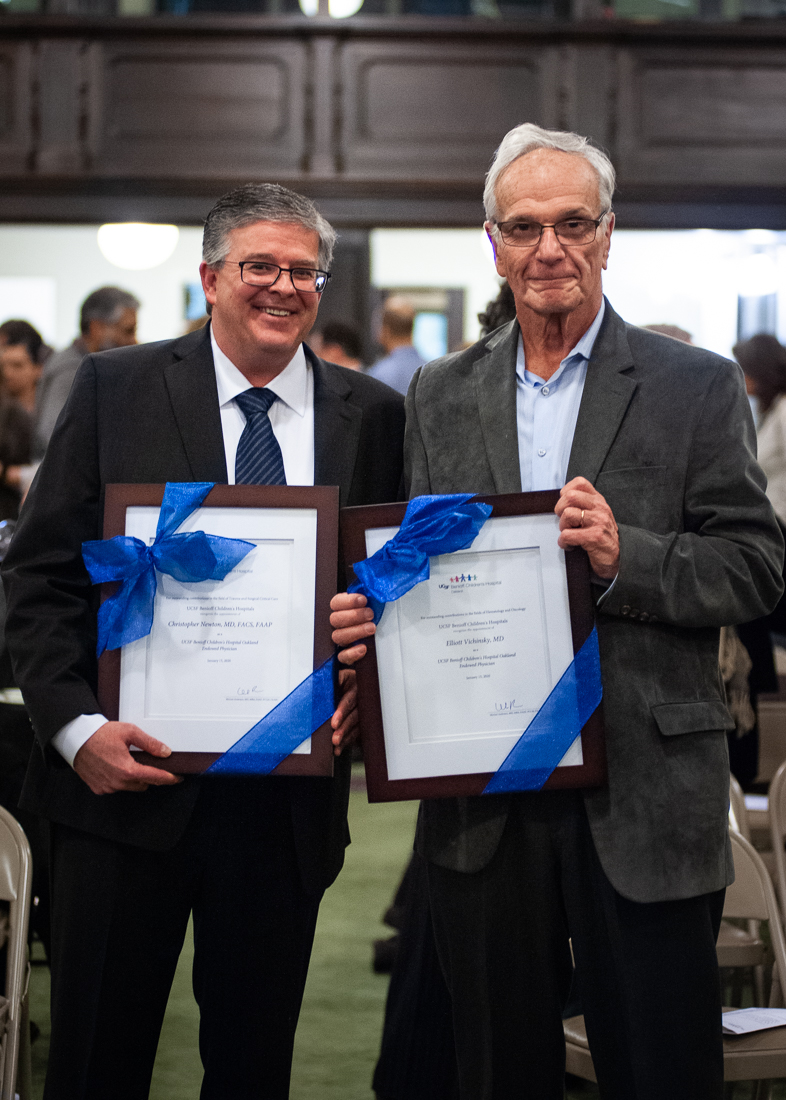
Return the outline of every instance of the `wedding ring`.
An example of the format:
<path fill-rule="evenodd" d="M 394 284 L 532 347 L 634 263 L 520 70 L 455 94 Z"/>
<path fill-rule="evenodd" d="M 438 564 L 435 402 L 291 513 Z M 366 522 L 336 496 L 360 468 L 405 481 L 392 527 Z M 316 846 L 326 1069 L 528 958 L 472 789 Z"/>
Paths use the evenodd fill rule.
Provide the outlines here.
<path fill-rule="evenodd" d="M 583 523 L 585 511 L 583 508 L 581 511 L 580 527 L 583 527 Z"/>

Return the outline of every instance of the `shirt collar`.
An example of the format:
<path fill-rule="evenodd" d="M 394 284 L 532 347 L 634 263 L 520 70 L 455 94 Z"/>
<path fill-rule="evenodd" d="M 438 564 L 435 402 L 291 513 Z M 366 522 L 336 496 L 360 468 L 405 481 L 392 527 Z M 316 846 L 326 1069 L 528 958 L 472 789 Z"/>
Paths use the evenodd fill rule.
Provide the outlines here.
<path fill-rule="evenodd" d="M 549 381 L 550 386 L 554 384 L 564 372 L 567 365 L 573 365 L 583 360 L 589 360 L 605 314 L 605 297 L 602 298 L 600 307 L 592 323 L 561 363 L 558 369 Z M 519 331 L 516 370 L 519 381 L 537 385 L 541 384 L 544 380 L 526 371 L 522 337 Z"/>
<path fill-rule="evenodd" d="M 309 366 L 301 343 L 295 354 L 283 371 L 268 383 L 266 387 L 276 394 L 280 400 L 301 417 L 305 415 L 307 409 L 308 379 Z M 211 325 L 210 335 L 220 408 L 224 408 L 240 394 L 250 388 L 250 382 L 231 361 L 217 344 Z"/>

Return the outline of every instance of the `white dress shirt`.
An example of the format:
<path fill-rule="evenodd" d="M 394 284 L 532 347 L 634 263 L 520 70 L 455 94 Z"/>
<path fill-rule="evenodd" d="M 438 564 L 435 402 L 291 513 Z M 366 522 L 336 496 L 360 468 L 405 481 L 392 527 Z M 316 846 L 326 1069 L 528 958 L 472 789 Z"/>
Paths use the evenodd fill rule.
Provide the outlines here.
<path fill-rule="evenodd" d="M 268 413 L 274 433 L 281 447 L 287 485 L 314 485 L 314 384 L 313 371 L 307 360 L 301 343 L 289 364 L 265 387 L 276 393 L 279 399 L 271 407 Z M 218 393 L 225 456 L 229 484 L 235 484 L 235 462 L 237 447 L 247 419 L 234 399 L 250 387 L 249 382 L 218 346 L 211 327 L 211 341 Z M 52 744 L 72 767 L 78 750 L 108 720 L 101 714 L 79 715 L 64 726 L 52 739 Z"/>

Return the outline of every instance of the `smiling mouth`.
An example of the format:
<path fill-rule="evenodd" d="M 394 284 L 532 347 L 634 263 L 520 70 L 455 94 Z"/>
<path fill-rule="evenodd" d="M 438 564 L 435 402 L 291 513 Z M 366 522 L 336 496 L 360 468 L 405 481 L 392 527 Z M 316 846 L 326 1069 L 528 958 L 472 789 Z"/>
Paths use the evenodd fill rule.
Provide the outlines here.
<path fill-rule="evenodd" d="M 291 315 L 293 311 L 278 309 L 271 307 L 261 307 L 261 312 L 278 317 L 287 317 Z"/>

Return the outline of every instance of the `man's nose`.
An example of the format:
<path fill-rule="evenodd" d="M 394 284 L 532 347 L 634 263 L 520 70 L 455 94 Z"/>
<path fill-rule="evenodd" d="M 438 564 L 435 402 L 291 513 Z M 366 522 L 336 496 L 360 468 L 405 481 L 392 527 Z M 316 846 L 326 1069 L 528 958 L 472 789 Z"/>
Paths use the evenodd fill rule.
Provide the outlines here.
<path fill-rule="evenodd" d="M 537 254 L 538 258 L 546 261 L 562 259 L 565 254 L 564 247 L 557 236 L 554 228 L 550 226 L 543 226 L 537 249 Z"/>
<path fill-rule="evenodd" d="M 278 291 L 280 293 L 286 295 L 297 293 L 293 280 L 291 272 L 285 269 L 282 269 L 273 284 L 270 284 L 267 289 Z"/>

